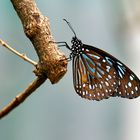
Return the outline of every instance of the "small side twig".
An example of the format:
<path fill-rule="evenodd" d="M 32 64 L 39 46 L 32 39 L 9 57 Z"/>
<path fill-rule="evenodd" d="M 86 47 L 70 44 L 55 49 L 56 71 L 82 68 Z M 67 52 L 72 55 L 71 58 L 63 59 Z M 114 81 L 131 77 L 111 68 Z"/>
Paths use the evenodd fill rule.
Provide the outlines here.
<path fill-rule="evenodd" d="M 0 119 L 2 118 L 15 108 L 20 104 L 30 95 L 41 85 L 44 83 L 47 78 L 45 77 L 39 77 L 33 81 L 24 92 L 18 95 L 7 105 L 1 110 L 0 111 Z"/>
<path fill-rule="evenodd" d="M 12 52 L 17 55 L 24 60 L 35 66 L 37 65 L 37 63 L 29 58 L 24 54 L 20 53 L 8 45 L 7 43 L 0 39 L 0 44 L 4 47 L 6 48 Z"/>

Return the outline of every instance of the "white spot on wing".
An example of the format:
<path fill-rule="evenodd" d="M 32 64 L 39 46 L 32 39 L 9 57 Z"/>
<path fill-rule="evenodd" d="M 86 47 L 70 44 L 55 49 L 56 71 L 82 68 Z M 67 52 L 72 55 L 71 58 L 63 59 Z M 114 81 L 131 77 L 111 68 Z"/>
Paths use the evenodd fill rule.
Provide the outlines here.
<path fill-rule="evenodd" d="M 107 93 L 108 91 L 106 88 L 105 92 Z"/>
<path fill-rule="evenodd" d="M 82 48 L 82 51 L 84 51 L 84 48 Z"/>
<path fill-rule="evenodd" d="M 108 78 L 111 79 L 112 78 L 111 75 L 108 75 Z"/>
<path fill-rule="evenodd" d="M 112 83 L 115 85 L 116 85 L 116 82 Z"/>
<path fill-rule="evenodd" d="M 136 85 L 135 90 L 138 91 L 138 87 Z"/>
<path fill-rule="evenodd" d="M 129 96 L 129 93 L 126 94 Z"/>
<path fill-rule="evenodd" d="M 83 97 L 85 95 L 85 91 L 83 91 Z"/>
<path fill-rule="evenodd" d="M 106 86 L 109 86 L 108 82 L 106 80 L 105 82 Z"/>
<path fill-rule="evenodd" d="M 89 85 L 89 88 L 92 89 L 92 87 L 93 86 Z"/>
<path fill-rule="evenodd" d="M 130 88 L 132 86 L 131 82 L 129 82 L 128 85 Z"/>
<path fill-rule="evenodd" d="M 132 96 L 134 93 L 134 91 L 131 91 Z"/>
<path fill-rule="evenodd" d="M 125 86 L 126 90 L 128 87 L 126 84 Z"/>
<path fill-rule="evenodd" d="M 87 84 L 83 84 L 83 87 L 87 86 L 85 85 Z"/>
<path fill-rule="evenodd" d="M 88 95 L 88 91 L 86 89 L 85 94 Z"/>
<path fill-rule="evenodd" d="M 100 89 L 102 89 L 102 85 L 100 83 L 99 85 Z"/>
<path fill-rule="evenodd" d="M 106 68 L 108 69 L 105 71 L 109 72 L 111 67 L 107 65 Z"/>
<path fill-rule="evenodd" d="M 113 90 L 109 89 L 109 93 L 110 92 Z"/>

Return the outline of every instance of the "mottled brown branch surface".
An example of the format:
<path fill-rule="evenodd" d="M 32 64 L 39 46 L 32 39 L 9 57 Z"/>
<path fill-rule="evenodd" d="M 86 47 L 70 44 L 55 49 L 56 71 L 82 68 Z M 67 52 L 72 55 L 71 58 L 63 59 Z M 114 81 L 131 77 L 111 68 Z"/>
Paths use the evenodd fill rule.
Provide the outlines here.
<path fill-rule="evenodd" d="M 37 7 L 35 1 L 33 0 L 11 0 L 12 3 L 16 12 L 20 19 L 22 23 L 24 31 L 27 37 L 29 38 L 33 45 L 34 49 L 35 49 L 38 56 L 39 60 L 37 64 L 35 64 L 35 68 L 34 73 L 35 73 L 37 77 L 38 78 L 32 82 L 27 88 L 24 92 L 18 95 L 6 106 L 1 110 L 0 111 L 0 118 L 2 118 L 16 107 L 26 99 L 32 93 L 41 85 L 44 83 L 47 78 L 51 81 L 52 84 L 56 83 L 63 77 L 67 70 L 67 61 L 65 55 L 61 52 L 59 50 L 54 42 L 55 42 L 51 33 L 49 22 L 49 19 L 41 14 L 41 13 Z M 14 49 L 8 48 L 8 49 L 16 54 L 21 57 L 25 57 L 21 54 L 15 51 Z M 26 58 L 26 61 L 27 61 L 31 60 Z"/>
<path fill-rule="evenodd" d="M 53 37 L 50 30 L 49 19 L 41 14 L 41 13 L 37 7 L 35 1 L 33 0 L 11 0 L 12 3 L 18 15 L 21 20 L 23 27 L 25 33 L 32 43 L 36 51 L 39 58 L 39 62 L 38 63 L 37 68 L 35 71 L 36 75 L 43 75 L 47 76 L 51 83 L 55 83 L 59 81 L 61 78 L 66 72 L 67 62 L 65 57 L 63 53 L 59 51 L 55 43 L 53 43 L 54 41 Z"/>

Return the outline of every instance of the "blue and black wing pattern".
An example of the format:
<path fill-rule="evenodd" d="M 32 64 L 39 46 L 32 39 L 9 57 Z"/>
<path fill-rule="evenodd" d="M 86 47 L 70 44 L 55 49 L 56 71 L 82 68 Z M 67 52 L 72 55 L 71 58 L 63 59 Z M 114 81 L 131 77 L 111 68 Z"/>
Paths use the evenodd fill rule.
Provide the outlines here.
<path fill-rule="evenodd" d="M 111 55 L 106 52 L 92 46 L 87 45 L 83 43 L 82 49 L 82 53 L 73 57 L 73 79 L 74 87 L 76 91 L 81 97 L 92 100 L 100 100 L 108 98 L 112 96 L 113 97 L 118 96 L 126 98 L 135 98 L 139 96 L 140 94 L 140 81 L 134 73 L 125 65 L 117 59 Z"/>

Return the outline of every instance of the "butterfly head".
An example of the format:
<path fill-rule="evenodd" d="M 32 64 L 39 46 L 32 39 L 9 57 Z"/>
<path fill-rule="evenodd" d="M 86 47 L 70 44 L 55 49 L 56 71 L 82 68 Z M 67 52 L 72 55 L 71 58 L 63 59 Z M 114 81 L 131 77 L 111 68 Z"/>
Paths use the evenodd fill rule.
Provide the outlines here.
<path fill-rule="evenodd" d="M 74 36 L 73 38 L 72 36 L 71 44 L 72 42 L 72 47 L 70 49 L 72 52 L 72 54 L 76 55 L 81 53 L 82 51 L 82 47 L 83 45 L 80 39 L 78 39 L 74 30 L 69 22 L 65 19 L 63 19 L 68 25 L 72 32 L 73 32 Z"/>
<path fill-rule="evenodd" d="M 72 36 L 71 44 L 72 42 L 72 46 L 76 47 L 80 48 L 78 47 L 82 46 L 82 41 L 75 36 L 73 38 Z"/>

